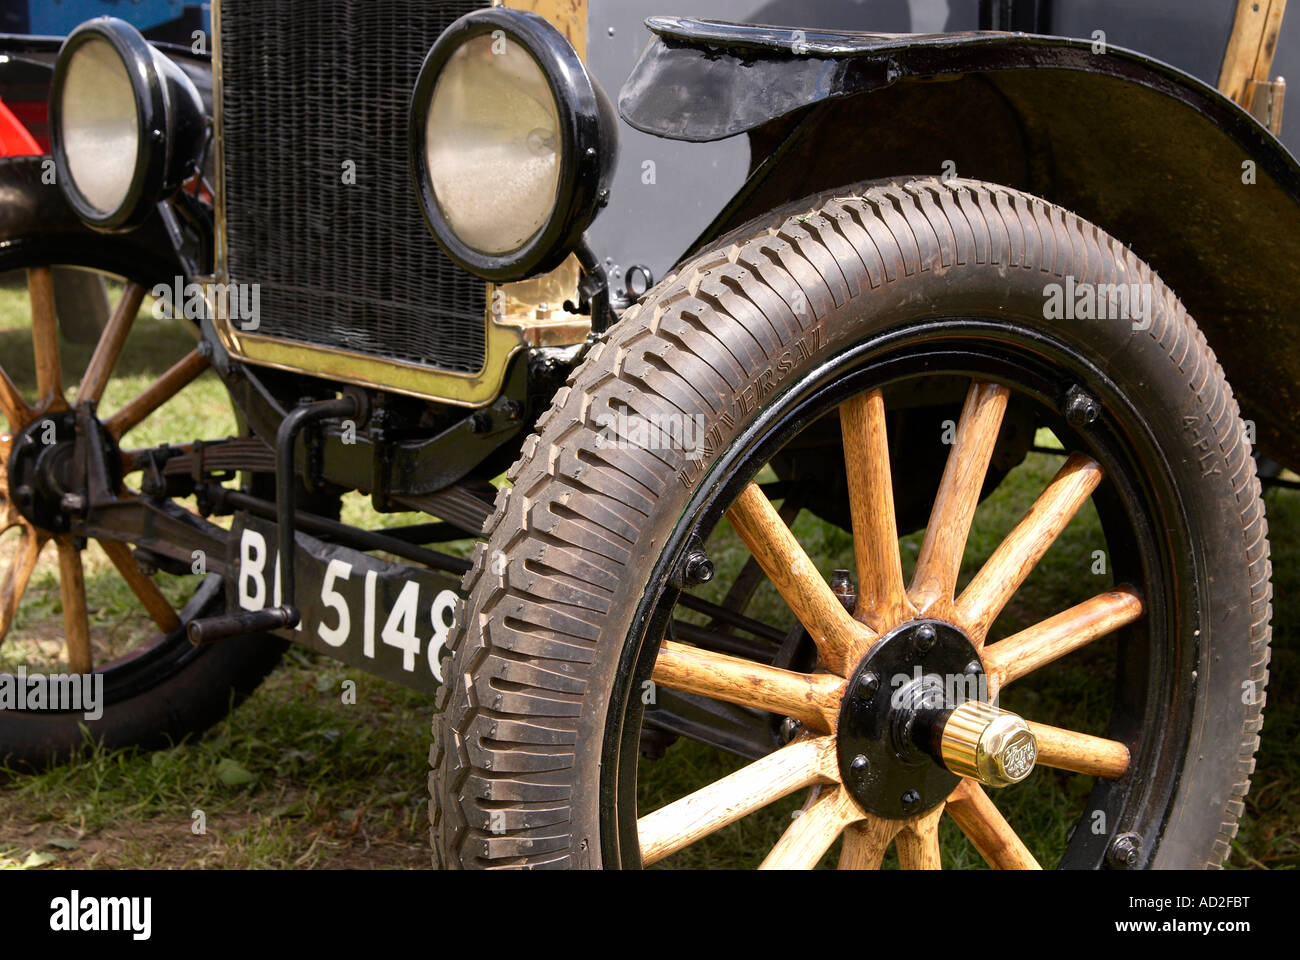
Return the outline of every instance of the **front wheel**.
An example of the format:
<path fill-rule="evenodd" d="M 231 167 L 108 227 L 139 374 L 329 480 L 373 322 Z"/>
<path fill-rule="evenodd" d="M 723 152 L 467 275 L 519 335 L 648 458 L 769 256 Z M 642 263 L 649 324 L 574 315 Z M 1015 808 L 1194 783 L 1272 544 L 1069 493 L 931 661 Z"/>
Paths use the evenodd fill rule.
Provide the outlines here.
<path fill-rule="evenodd" d="M 795 204 L 739 229 L 665 279 L 595 347 L 526 444 L 465 582 L 469 596 L 440 697 L 430 778 L 433 846 L 446 866 L 635 866 L 666 864 L 933 868 L 985 861 L 996 868 L 1218 866 L 1229 851 L 1258 744 L 1269 641 L 1270 569 L 1258 480 L 1235 402 L 1209 347 L 1178 301 L 1143 262 L 1097 228 L 1035 197 L 979 182 L 920 179 L 855 185 Z"/>

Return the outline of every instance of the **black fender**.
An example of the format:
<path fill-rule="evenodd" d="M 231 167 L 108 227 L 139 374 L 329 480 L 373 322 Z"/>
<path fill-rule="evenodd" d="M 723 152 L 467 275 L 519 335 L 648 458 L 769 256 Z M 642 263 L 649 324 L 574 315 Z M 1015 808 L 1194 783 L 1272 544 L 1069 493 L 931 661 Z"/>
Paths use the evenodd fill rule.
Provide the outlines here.
<path fill-rule="evenodd" d="M 82 223 L 56 187 L 52 156 L 0 157 L 0 243 L 13 253 L 20 249 L 30 252 L 30 262 L 57 263 L 60 255 L 122 275 L 157 276 L 164 280 L 196 271 L 186 268 L 162 216 L 156 212 L 134 230 L 109 235 L 97 234 Z M 34 100 L 47 98 L 62 38 L 0 34 L 0 99 Z M 181 241 L 188 246 L 186 252 L 201 273 L 210 271 L 212 258 L 212 214 L 206 205 L 191 197 L 179 195 L 169 201 L 181 228 L 190 234 Z M 210 57 L 175 44 L 153 42 L 192 79 L 208 116 L 212 114 L 212 73 Z M 205 161 L 205 178 L 212 182 L 211 153 Z M 49 134 L 45 127 L 33 133 Z"/>
<path fill-rule="evenodd" d="M 1300 193 L 1300 165 L 1279 141 L 1245 110 L 1193 76 L 1131 50 L 1057 37 L 985 32 L 933 35 L 882 35 L 794 30 L 654 17 L 646 23 L 655 34 L 620 92 L 622 118 L 641 131 L 670 139 L 705 141 L 746 133 L 751 141 L 750 177 L 694 246 L 789 200 L 858 180 L 907 174 L 947 172 L 1023 189 L 1070 209 L 1122 240 L 1157 270 L 1187 306 L 1218 356 L 1262 451 L 1292 468 L 1300 466 Z"/>
<path fill-rule="evenodd" d="M 0 157 L 0 248 L 23 265 L 57 264 L 65 262 L 93 266 L 122 276 L 155 277 L 161 282 L 185 274 L 160 216 L 155 212 L 138 228 L 127 233 L 107 235 L 91 230 L 72 211 L 53 181 L 53 160 L 47 156 Z"/>

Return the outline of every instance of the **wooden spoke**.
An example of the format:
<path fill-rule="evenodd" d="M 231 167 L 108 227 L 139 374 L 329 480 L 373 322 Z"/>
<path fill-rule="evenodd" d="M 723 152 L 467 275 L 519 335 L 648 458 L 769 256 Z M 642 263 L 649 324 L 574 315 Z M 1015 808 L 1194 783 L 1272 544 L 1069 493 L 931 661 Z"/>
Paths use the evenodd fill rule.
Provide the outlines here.
<path fill-rule="evenodd" d="M 169 634 L 181 628 L 181 621 L 169 601 L 165 598 L 152 579 L 139 570 L 132 551 L 126 544 L 118 541 L 100 540 L 100 545 L 154 622 L 164 634 Z"/>
<path fill-rule="evenodd" d="M 814 730 L 832 731 L 837 719 L 845 681 L 830 674 L 801 674 L 748 660 L 666 640 L 661 644 L 653 673 L 653 681 L 666 687 L 793 717 Z"/>
<path fill-rule="evenodd" d="M 747 558 L 745 563 L 720 604 L 722 608 L 742 614 L 766 575 L 752 555 Z M 782 521 L 787 527 L 791 527 L 801 511 L 805 497 L 802 491 L 796 491 L 784 498 L 778 513 Z M 709 629 L 726 629 L 726 621 L 715 617 L 709 624 Z"/>
<path fill-rule="evenodd" d="M 759 869 L 812 869 L 847 826 L 864 819 L 864 814 L 842 786 L 824 788 L 820 796 L 793 821 L 761 864 Z"/>
<path fill-rule="evenodd" d="M 795 741 L 734 773 L 639 819 L 638 828 L 643 864 L 649 865 L 789 794 L 817 783 L 833 783 L 837 777 L 836 747 L 832 736 Z"/>
<path fill-rule="evenodd" d="M 62 380 L 58 325 L 54 301 L 52 274 L 49 267 L 28 268 L 28 284 L 32 321 L 32 333 L 38 396 L 37 409 L 46 412 L 65 408 Z"/>
<path fill-rule="evenodd" d="M 1132 586 L 1125 585 L 1103 593 L 985 648 L 983 659 L 989 685 L 989 696 L 993 697 L 1005 685 L 1135 620 L 1143 614 L 1143 603 L 1139 594 Z"/>
<path fill-rule="evenodd" d="M 14 551 L 4 578 L 0 583 L 0 643 L 4 640 L 15 619 L 21 600 L 46 540 L 43 536 L 29 526 L 24 526 L 19 543 Z"/>
<path fill-rule="evenodd" d="M 898 538 L 883 398 L 880 390 L 873 390 L 846 401 L 839 408 L 853 529 L 859 600 L 855 615 L 866 622 L 879 634 L 913 615 L 904 587 Z"/>
<path fill-rule="evenodd" d="M 144 286 L 129 282 L 124 289 L 119 300 L 102 333 L 77 391 L 77 403 L 88 401 L 98 404 L 124 346 L 145 294 Z"/>
<path fill-rule="evenodd" d="M 896 844 L 900 868 L 907 870 L 938 870 L 942 868 L 938 829 L 944 810 L 944 804 L 940 804 L 932 810 L 907 822 L 896 838 Z"/>
<path fill-rule="evenodd" d="M 8 460 L 12 450 L 12 442 L 10 437 L 6 435 L 0 435 L 0 534 L 21 522 L 21 515 L 10 498 L 8 475 Z"/>
<path fill-rule="evenodd" d="M 862 820 L 845 828 L 837 870 L 874 870 L 879 869 L 885 852 L 903 825 L 903 821 L 885 819 L 869 813 Z"/>
<path fill-rule="evenodd" d="M 1102 477 L 1101 467 L 1094 461 L 1080 453 L 1070 457 L 1021 520 L 1002 542 L 963 592 L 956 605 L 956 618 L 977 647 L 981 645 L 994 619 L 1096 488 Z"/>
<path fill-rule="evenodd" d="M 1037 742 L 1037 764 L 1107 779 L 1117 779 L 1125 774 L 1130 764 L 1130 753 L 1123 743 L 1108 739 L 1071 731 L 1031 721 L 1026 721 Z"/>
<path fill-rule="evenodd" d="M 997 439 L 1009 394 L 1008 389 L 1000 385 L 976 381 L 969 389 L 919 553 L 909 597 L 918 612 L 932 616 L 944 616 L 950 612 L 967 538 L 992 453 Z"/>
<path fill-rule="evenodd" d="M 66 645 L 69 667 L 73 673 L 90 673 L 93 665 L 90 643 L 88 617 L 84 578 L 80 553 L 67 536 L 56 538 L 60 569 L 60 582 L 64 619 Z"/>
<path fill-rule="evenodd" d="M 166 371 L 153 383 L 104 422 L 109 432 L 115 439 L 119 439 L 201 374 L 209 365 L 209 360 L 194 349 Z"/>
<path fill-rule="evenodd" d="M 21 392 L 4 369 L 0 365 L 0 413 L 6 418 L 10 432 L 19 430 L 30 422 L 33 416 L 33 412 L 22 396 Z"/>
<path fill-rule="evenodd" d="M 1042 869 L 1038 863 L 993 804 L 979 784 L 969 779 L 964 779 L 948 798 L 947 810 L 989 865 L 997 869 Z"/>
<path fill-rule="evenodd" d="M 750 483 L 726 512 L 731 524 L 814 641 L 824 663 L 834 672 L 844 675 L 876 636 L 849 615 L 772 505 L 756 484 Z"/>

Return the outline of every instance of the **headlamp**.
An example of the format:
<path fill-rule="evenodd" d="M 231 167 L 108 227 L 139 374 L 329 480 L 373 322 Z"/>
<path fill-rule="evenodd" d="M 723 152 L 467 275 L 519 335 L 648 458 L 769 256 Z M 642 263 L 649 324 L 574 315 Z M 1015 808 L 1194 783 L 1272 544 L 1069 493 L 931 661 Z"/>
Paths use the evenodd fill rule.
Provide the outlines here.
<path fill-rule="evenodd" d="M 179 186 L 193 172 L 203 146 L 205 119 L 201 98 L 193 83 L 178 65 L 147 42 L 133 26 L 118 18 L 102 17 L 82 23 L 64 41 L 55 66 L 50 97 L 51 140 L 59 188 L 70 205 L 87 224 L 101 230 L 127 229 L 144 220 L 160 198 Z"/>
<path fill-rule="evenodd" d="M 415 186 L 428 223 L 447 254 L 465 269 L 492 281 L 518 280 L 554 268 L 569 254 L 606 199 L 616 148 L 616 124 L 608 101 L 589 75 L 573 47 L 556 28 L 536 14 L 492 7 L 463 16 L 444 31 L 427 55 L 418 77 L 411 102 L 410 149 Z"/>

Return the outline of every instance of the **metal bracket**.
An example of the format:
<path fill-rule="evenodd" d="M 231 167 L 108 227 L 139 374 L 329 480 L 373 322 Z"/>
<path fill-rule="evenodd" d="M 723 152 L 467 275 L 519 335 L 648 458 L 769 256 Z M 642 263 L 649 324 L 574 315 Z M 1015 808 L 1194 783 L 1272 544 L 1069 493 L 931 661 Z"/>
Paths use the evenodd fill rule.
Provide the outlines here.
<path fill-rule="evenodd" d="M 1280 76 L 1271 81 L 1252 81 L 1252 95 L 1250 101 L 1250 113 L 1276 136 L 1281 134 L 1286 83 L 1285 79 Z"/>
<path fill-rule="evenodd" d="M 298 435 L 309 425 L 328 418 L 356 416 L 360 407 L 355 396 L 347 396 L 300 404 L 281 421 L 276 436 L 276 518 L 278 538 L 280 605 L 256 611 L 242 611 L 221 616 L 191 621 L 187 628 L 190 641 L 197 645 L 232 636 L 296 626 L 300 619 L 295 592 L 296 506 L 295 448 Z"/>
<path fill-rule="evenodd" d="M 578 287 L 589 310 L 591 318 L 591 334 L 596 335 L 603 333 L 616 319 L 611 303 L 608 276 L 602 263 L 585 236 L 574 250 L 582 270 L 582 278 Z"/>

